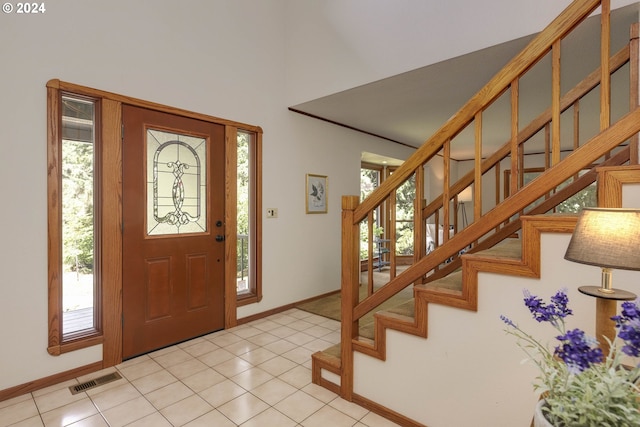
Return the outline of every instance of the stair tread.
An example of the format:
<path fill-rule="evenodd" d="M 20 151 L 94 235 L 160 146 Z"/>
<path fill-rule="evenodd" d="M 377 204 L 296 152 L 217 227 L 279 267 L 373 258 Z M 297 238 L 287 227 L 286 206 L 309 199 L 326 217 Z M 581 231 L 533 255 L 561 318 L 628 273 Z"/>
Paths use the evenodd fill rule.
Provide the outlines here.
<path fill-rule="evenodd" d="M 453 290 L 458 290 L 458 291 L 462 289 L 462 271 L 459 269 L 444 277 L 430 282 L 422 287 L 427 289 L 438 288 L 443 288 Z"/>
<path fill-rule="evenodd" d="M 413 298 L 397 306 L 387 309 L 386 311 L 391 313 L 410 317 L 414 317 L 415 311 L 415 301 Z"/>
<path fill-rule="evenodd" d="M 478 256 L 484 256 L 500 258 L 521 259 L 522 255 L 522 245 L 520 239 L 513 238 L 509 238 L 490 248 L 473 254 L 473 255 Z"/>

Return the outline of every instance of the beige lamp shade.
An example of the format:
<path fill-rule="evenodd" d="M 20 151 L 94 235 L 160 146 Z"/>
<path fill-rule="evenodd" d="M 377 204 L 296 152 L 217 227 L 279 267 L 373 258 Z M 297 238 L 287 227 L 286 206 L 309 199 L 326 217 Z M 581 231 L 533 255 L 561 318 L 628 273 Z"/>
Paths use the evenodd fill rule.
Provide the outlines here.
<path fill-rule="evenodd" d="M 640 270 L 640 209 L 596 208 L 585 208 L 579 218 L 565 255 L 565 259 L 579 263 L 613 269 Z"/>

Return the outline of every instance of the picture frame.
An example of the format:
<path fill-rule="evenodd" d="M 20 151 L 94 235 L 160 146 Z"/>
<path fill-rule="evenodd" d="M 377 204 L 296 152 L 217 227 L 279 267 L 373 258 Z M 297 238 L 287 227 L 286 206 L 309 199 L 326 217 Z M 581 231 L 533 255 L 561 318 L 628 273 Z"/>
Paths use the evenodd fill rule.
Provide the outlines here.
<path fill-rule="evenodd" d="M 328 182 L 328 177 L 324 175 L 306 174 L 306 183 L 305 188 L 306 192 L 305 196 L 306 214 L 320 214 L 328 212 L 328 190 L 327 186 Z"/>

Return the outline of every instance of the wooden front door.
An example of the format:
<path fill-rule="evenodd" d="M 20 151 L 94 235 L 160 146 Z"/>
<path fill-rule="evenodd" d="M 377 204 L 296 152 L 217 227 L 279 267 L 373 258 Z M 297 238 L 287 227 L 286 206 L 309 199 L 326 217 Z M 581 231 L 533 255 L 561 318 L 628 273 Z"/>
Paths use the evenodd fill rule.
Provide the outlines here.
<path fill-rule="evenodd" d="M 125 105 L 123 111 L 123 358 L 128 358 L 223 328 L 224 324 L 224 181 L 225 175 L 224 126 L 181 116 Z"/>

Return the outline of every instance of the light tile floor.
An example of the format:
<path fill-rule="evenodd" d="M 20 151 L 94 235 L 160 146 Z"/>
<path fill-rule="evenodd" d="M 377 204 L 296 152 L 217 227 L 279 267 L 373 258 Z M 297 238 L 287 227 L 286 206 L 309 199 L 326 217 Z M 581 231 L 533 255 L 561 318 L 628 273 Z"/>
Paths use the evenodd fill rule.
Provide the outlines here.
<path fill-rule="evenodd" d="M 201 337 L 126 361 L 117 366 L 15 398 L 0 402 L 0 427 L 70 426 L 79 427 L 147 427 L 181 426 L 250 427 L 334 427 L 351 426 L 362 427 L 397 426 L 392 422 L 355 404 L 345 401 L 332 392 L 311 383 L 311 354 L 339 342 L 339 322 L 294 309 L 234 328 Z M 69 387 L 117 370 L 123 378 L 76 395 L 70 394 Z"/>

